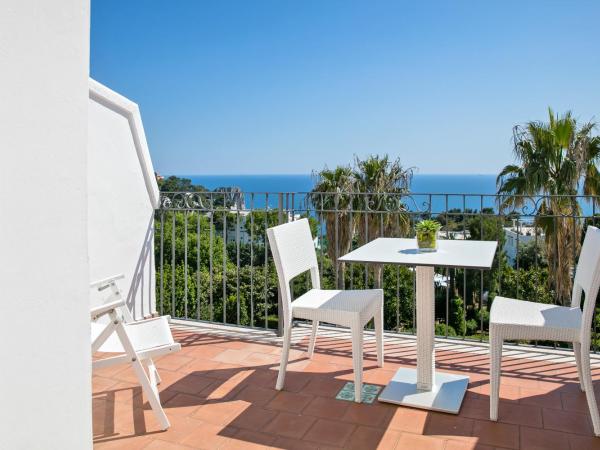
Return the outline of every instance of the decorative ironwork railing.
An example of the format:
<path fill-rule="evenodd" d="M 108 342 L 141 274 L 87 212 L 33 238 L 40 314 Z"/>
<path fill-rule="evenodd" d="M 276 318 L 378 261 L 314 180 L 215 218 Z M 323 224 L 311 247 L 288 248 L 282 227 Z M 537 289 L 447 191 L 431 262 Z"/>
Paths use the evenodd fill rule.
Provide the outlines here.
<path fill-rule="evenodd" d="M 439 238 L 497 240 L 499 245 L 492 270 L 436 269 L 436 332 L 440 336 L 482 340 L 486 339 L 489 304 L 497 294 L 549 303 L 566 303 L 580 244 L 587 225 L 600 225 L 600 216 L 596 212 L 600 198 L 589 196 L 517 196 L 478 194 L 414 193 L 409 194 L 371 193 L 244 192 L 231 190 L 220 192 L 164 192 L 155 218 L 155 248 L 157 267 L 157 310 L 176 318 L 211 321 L 254 327 L 278 329 L 278 293 L 277 278 L 266 238 L 266 228 L 302 217 L 309 217 L 315 240 L 323 288 L 359 289 L 378 285 L 384 289 L 386 329 L 406 333 L 415 332 L 414 272 L 409 268 L 385 265 L 380 271 L 360 264 L 342 264 L 336 260 L 345 253 L 377 237 L 414 237 L 414 224 L 425 218 L 435 218 L 442 224 Z M 293 284 L 293 293 L 297 296 L 309 288 L 309 276 L 301 275 Z"/>

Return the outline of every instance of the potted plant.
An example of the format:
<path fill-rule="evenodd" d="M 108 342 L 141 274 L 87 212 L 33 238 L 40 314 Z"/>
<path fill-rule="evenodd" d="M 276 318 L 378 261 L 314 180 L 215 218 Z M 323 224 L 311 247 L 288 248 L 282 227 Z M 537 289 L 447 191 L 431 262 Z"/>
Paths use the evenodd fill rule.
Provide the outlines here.
<path fill-rule="evenodd" d="M 440 223 L 434 220 L 427 219 L 420 222 L 416 225 L 417 244 L 420 251 L 427 252 L 433 252 L 437 250 L 437 233 L 441 227 Z"/>

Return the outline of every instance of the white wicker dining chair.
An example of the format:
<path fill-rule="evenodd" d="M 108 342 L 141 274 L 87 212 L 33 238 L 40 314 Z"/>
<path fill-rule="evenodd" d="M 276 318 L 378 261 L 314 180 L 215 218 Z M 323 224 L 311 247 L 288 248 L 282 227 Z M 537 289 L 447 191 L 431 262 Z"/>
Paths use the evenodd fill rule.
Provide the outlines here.
<path fill-rule="evenodd" d="M 589 226 L 587 230 L 577 266 L 570 307 L 551 305 L 500 297 L 494 299 L 490 313 L 490 354 L 491 364 L 490 373 L 491 377 L 490 396 L 490 419 L 496 421 L 498 417 L 498 407 L 501 367 L 502 348 L 504 340 L 542 340 L 572 342 L 581 388 L 586 395 L 595 434 L 600 437 L 600 418 L 592 384 L 590 361 L 591 327 L 595 303 L 600 285 L 600 229 Z M 585 293 L 583 311 L 581 307 L 582 293 Z"/>
<path fill-rule="evenodd" d="M 135 321 L 128 309 L 116 281 L 122 279 L 124 275 L 119 275 L 94 282 L 90 286 L 101 292 L 106 290 L 108 294 L 103 304 L 91 309 L 91 331 L 92 353 L 107 353 L 112 356 L 96 359 L 92 363 L 92 370 L 119 365 L 131 364 L 162 430 L 167 430 L 170 426 L 169 421 L 162 407 L 157 386 L 161 380 L 154 362 L 154 358 L 181 350 L 181 345 L 174 341 L 169 325 L 170 316 L 163 316 Z M 97 320 L 105 316 L 109 318 L 108 323 Z"/>
<path fill-rule="evenodd" d="M 308 221 L 306 218 L 267 229 L 267 233 L 272 253 L 278 275 L 283 307 L 283 318 L 284 338 L 279 371 L 276 386 L 277 391 L 283 389 L 292 333 L 292 320 L 296 318 L 312 321 L 312 331 L 308 348 L 309 358 L 313 356 L 319 322 L 323 322 L 351 328 L 352 349 L 355 384 L 355 402 L 361 402 L 363 357 L 363 329 L 370 320 L 374 318 L 378 367 L 382 367 L 384 362 L 383 345 L 383 293 L 382 289 L 358 290 L 324 290 L 320 288 L 320 280 L 317 259 Z M 292 301 L 290 282 L 297 276 L 310 270 L 312 289 Z"/>

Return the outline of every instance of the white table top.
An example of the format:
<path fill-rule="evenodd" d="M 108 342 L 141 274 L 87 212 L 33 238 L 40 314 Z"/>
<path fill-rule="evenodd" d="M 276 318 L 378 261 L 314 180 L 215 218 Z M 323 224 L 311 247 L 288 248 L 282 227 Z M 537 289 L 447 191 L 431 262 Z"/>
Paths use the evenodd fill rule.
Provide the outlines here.
<path fill-rule="evenodd" d="M 487 269 L 491 268 L 497 245 L 497 241 L 455 240 L 437 240 L 438 248 L 436 252 L 422 252 L 418 250 L 416 239 L 392 238 L 377 238 L 338 259 L 345 262 L 395 264 L 415 266 L 429 266 L 480 269 Z"/>

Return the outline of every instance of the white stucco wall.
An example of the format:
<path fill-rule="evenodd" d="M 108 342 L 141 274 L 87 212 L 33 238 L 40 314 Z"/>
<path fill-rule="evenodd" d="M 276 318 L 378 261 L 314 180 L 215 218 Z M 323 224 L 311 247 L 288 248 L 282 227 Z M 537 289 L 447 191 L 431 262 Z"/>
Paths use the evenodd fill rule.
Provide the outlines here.
<path fill-rule="evenodd" d="M 0 15 L 0 299 L 2 314 L 0 338 L 0 449 L 87 449 L 92 447 L 91 404 L 91 367 L 88 292 L 89 275 L 87 245 L 87 134 L 89 57 L 89 0 L 38 1 L 22 0 L 3 0 Z"/>
<path fill-rule="evenodd" d="M 126 277 L 120 283 L 127 296 L 129 306 L 136 319 L 155 313 L 155 267 L 153 251 L 153 217 L 159 194 L 139 112 L 137 105 L 97 82 L 90 80 L 89 121 L 89 154 L 88 175 L 90 278 L 96 280 L 122 273 Z M 101 303 L 101 295 L 96 291 L 90 291 L 92 305 Z"/>

